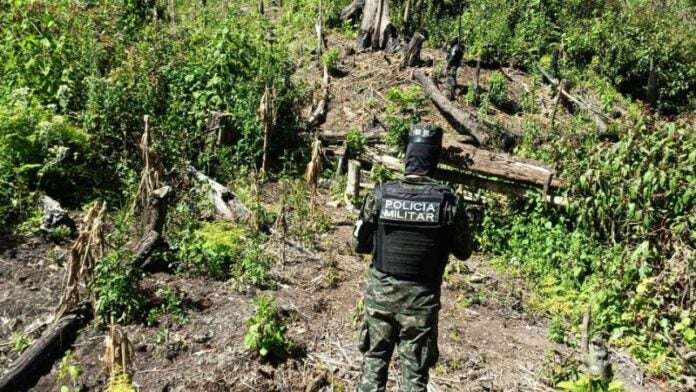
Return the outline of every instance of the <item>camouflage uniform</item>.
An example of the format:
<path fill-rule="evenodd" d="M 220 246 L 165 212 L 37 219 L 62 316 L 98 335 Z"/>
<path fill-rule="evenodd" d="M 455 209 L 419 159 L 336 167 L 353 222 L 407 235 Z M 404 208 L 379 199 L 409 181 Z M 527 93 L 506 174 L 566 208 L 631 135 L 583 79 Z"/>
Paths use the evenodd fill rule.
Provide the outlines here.
<path fill-rule="evenodd" d="M 448 97 L 451 101 L 455 97 L 457 82 L 457 71 L 461 64 L 463 53 L 459 38 L 454 38 L 450 43 L 448 50 L 447 61 L 447 67 L 446 71 L 447 77 L 447 82 L 449 89 Z"/>
<path fill-rule="evenodd" d="M 438 331 L 438 315 L 440 307 L 440 288 L 445 265 L 440 265 L 436 278 L 426 282 L 419 282 L 401 279 L 382 272 L 373 267 L 369 270 L 365 309 L 365 317 L 359 338 L 359 349 L 364 354 L 362 372 L 357 391 L 369 392 L 385 390 L 389 365 L 395 345 L 399 346 L 403 391 L 426 391 L 429 377 L 429 369 L 437 362 L 439 355 L 437 343 Z M 378 186 L 374 192 L 365 198 L 353 239 L 353 248 L 360 253 L 372 252 L 374 245 L 374 235 L 379 214 L 380 192 Z M 466 259 L 471 254 L 472 244 L 467 214 L 463 213 L 464 209 L 463 203 L 458 199 L 453 199 L 445 213 L 451 217 L 451 237 L 448 241 L 452 252 L 457 258 Z M 420 177 L 421 182 L 433 182 L 428 177 Z"/>

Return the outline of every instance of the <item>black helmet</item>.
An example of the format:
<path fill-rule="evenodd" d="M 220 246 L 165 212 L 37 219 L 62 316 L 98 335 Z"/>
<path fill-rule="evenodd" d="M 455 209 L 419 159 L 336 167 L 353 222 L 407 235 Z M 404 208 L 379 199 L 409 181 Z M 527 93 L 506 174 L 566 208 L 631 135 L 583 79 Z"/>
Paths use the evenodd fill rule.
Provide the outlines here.
<path fill-rule="evenodd" d="M 405 162 L 405 175 L 433 176 L 437 167 L 439 155 L 441 149 L 443 130 L 438 126 L 431 124 L 418 124 L 413 125 L 409 133 L 409 142 L 406 153 Z"/>

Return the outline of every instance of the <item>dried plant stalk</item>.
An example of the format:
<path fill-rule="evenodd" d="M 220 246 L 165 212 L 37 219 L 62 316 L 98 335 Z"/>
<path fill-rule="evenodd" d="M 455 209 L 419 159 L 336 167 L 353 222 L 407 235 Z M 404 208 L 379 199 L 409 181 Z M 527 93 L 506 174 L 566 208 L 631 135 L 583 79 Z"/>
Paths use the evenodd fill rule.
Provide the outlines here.
<path fill-rule="evenodd" d="M 64 315 L 73 311 L 80 301 L 82 296 L 81 291 L 82 286 L 94 305 L 95 300 L 93 292 L 94 272 L 96 261 L 104 255 L 106 247 L 106 243 L 104 239 L 104 225 L 107 206 L 105 202 L 95 202 L 84 218 L 84 223 L 77 238 L 72 247 L 66 273 L 64 290 L 55 315 L 54 321 L 58 321 Z"/>
<path fill-rule="evenodd" d="M 322 152 L 321 141 L 317 139 L 313 142 L 312 149 L 312 156 L 310 161 L 305 171 L 305 179 L 310 188 L 311 196 L 311 205 L 312 211 L 314 210 L 317 191 L 318 180 L 321 170 L 322 163 L 321 158 Z"/>

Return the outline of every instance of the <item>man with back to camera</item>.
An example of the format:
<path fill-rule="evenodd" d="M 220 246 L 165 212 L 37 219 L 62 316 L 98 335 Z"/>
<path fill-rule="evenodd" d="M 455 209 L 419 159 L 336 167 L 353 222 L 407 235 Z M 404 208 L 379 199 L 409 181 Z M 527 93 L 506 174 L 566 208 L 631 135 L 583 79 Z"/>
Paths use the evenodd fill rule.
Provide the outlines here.
<path fill-rule="evenodd" d="M 405 159 L 405 175 L 403 179 L 378 185 L 371 194 L 366 197 L 353 234 L 353 250 L 359 253 L 372 253 L 372 265 L 368 274 L 365 308 L 365 318 L 359 339 L 359 348 L 364 357 L 358 391 L 365 392 L 384 391 L 386 387 L 388 368 L 395 345 L 399 347 L 403 391 L 426 391 L 429 378 L 429 370 L 437 361 L 439 354 L 437 345 L 440 290 L 443 274 L 450 252 L 462 261 L 471 255 L 472 243 L 468 218 L 461 201 L 449 187 L 436 183 L 432 178 L 436 169 L 442 141 L 442 128 L 429 124 L 418 124 L 411 128 Z"/>

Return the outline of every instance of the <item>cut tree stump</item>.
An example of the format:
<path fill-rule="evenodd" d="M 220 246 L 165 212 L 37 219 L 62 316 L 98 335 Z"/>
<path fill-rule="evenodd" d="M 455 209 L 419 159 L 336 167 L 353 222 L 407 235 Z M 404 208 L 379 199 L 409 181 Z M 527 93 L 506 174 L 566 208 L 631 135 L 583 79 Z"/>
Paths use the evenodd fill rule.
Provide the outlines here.
<path fill-rule="evenodd" d="M 153 191 L 150 195 L 146 209 L 147 215 L 145 219 L 145 227 L 144 234 L 134 246 L 134 255 L 133 264 L 145 269 L 150 264 L 150 257 L 155 248 L 162 242 L 162 233 L 172 192 L 171 187 L 165 186 Z"/>
<path fill-rule="evenodd" d="M 347 199 L 347 206 L 350 210 L 354 207 L 353 203 L 357 203 L 359 199 L 359 195 L 361 174 L 361 165 L 359 161 L 350 159 L 348 162 L 348 169 L 346 187 L 345 192 Z"/>
<path fill-rule="evenodd" d="M 7 372 L 0 377 L 0 392 L 12 392 L 29 389 L 45 374 L 51 369 L 55 360 L 63 356 L 64 352 L 72 345 L 80 328 L 91 318 L 91 308 L 86 302 L 75 312 L 64 316 L 42 334 L 40 338 L 36 341 L 14 362 Z"/>
<path fill-rule="evenodd" d="M 422 45 L 425 41 L 425 37 L 419 33 L 415 33 L 411 39 L 406 49 L 401 66 L 414 67 L 424 63 L 420 57 Z"/>
<path fill-rule="evenodd" d="M 76 226 L 72 219 L 68 215 L 67 211 L 61 207 L 60 203 L 48 196 L 43 195 L 39 200 L 39 203 L 42 207 L 43 211 L 43 215 L 40 226 L 40 231 L 45 234 L 50 235 L 56 227 L 64 226 L 69 227 L 71 236 L 76 230 Z"/>
<path fill-rule="evenodd" d="M 479 145 L 490 145 L 494 144 L 508 146 L 516 141 L 519 136 L 511 131 L 478 118 L 478 114 L 474 111 L 470 109 L 457 106 L 446 97 L 429 77 L 419 69 L 413 70 L 413 75 L 420 83 L 423 87 L 426 93 L 440 110 L 444 113 L 447 120 L 451 122 L 458 131 L 462 130 L 474 137 Z"/>
<path fill-rule="evenodd" d="M 366 0 L 359 32 L 358 45 L 358 50 L 363 51 L 369 48 L 376 50 L 385 49 L 389 40 L 395 33 L 395 29 L 389 18 L 389 13 L 388 0 Z"/>

